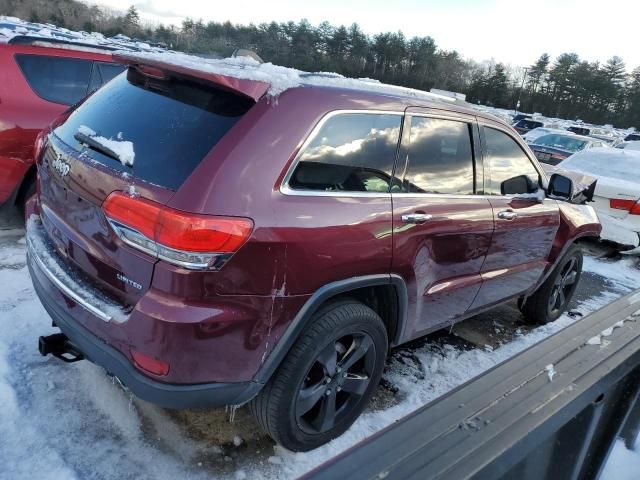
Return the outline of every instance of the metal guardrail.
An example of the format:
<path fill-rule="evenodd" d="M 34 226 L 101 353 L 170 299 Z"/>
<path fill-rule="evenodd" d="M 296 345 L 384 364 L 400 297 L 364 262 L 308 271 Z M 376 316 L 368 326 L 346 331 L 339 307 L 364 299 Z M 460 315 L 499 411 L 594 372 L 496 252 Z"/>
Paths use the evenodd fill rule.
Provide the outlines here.
<path fill-rule="evenodd" d="M 460 479 L 577 480 L 598 478 L 617 437 L 622 435 L 629 446 L 640 430 L 640 289 L 617 300 L 515 356 L 372 436 L 307 474 L 304 479 Z"/>

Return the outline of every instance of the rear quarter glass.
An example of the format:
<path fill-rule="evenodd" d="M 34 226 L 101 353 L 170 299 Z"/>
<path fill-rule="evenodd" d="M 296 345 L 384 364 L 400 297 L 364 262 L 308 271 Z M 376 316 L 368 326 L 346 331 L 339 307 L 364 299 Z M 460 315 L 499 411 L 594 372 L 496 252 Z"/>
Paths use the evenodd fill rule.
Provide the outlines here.
<path fill-rule="evenodd" d="M 144 181 L 175 191 L 193 171 L 206 155 L 231 128 L 255 103 L 251 100 L 208 86 L 182 79 L 168 78 L 162 80 L 145 76 L 132 67 L 127 72 L 118 76 L 98 91 L 72 113 L 65 123 L 55 129 L 54 133 L 68 145 L 84 152 L 93 160 L 122 173 L 126 173 Z M 112 140 L 132 143 L 134 156 L 133 166 L 125 166 L 116 159 L 84 146 L 74 136 L 83 127 L 87 127 L 100 136 Z"/>
<path fill-rule="evenodd" d="M 45 100 L 55 103 L 66 105 L 74 104 L 86 96 L 93 63 L 92 60 L 30 54 L 16 54 L 15 59 L 29 85 L 38 96 Z"/>

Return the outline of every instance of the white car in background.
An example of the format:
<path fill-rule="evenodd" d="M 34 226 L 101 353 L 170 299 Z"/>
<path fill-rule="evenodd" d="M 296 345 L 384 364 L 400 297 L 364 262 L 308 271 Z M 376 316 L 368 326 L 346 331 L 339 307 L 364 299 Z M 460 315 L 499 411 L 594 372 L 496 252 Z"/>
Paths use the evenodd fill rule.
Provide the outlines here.
<path fill-rule="evenodd" d="M 603 227 L 601 239 L 613 242 L 623 246 L 633 248 L 628 253 L 640 254 L 640 152 L 628 149 L 606 148 L 591 148 L 576 153 L 560 163 L 558 168 L 582 173 L 597 178 L 593 205 L 597 212 Z"/>
<path fill-rule="evenodd" d="M 624 141 L 620 143 L 614 148 L 621 149 L 635 151 L 640 151 L 640 141 Z"/>

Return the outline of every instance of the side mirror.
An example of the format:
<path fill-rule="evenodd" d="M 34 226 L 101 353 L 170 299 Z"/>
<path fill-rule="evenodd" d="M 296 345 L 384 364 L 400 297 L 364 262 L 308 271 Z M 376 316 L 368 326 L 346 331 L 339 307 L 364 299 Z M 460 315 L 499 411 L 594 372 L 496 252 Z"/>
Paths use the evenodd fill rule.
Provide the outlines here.
<path fill-rule="evenodd" d="M 501 195 L 518 195 L 529 194 L 536 191 L 538 189 L 538 185 L 533 182 L 527 175 L 522 175 L 513 177 L 506 180 L 501 183 Z"/>
<path fill-rule="evenodd" d="M 549 181 L 548 192 L 549 196 L 564 200 L 571 201 L 573 197 L 573 181 L 568 177 L 554 172 Z"/>

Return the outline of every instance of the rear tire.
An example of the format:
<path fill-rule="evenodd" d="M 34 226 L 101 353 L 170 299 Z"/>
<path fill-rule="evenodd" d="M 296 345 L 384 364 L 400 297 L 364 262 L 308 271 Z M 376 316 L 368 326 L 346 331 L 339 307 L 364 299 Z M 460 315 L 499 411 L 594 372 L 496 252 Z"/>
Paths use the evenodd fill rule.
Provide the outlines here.
<path fill-rule="evenodd" d="M 554 321 L 564 313 L 576 290 L 582 273 L 583 257 L 581 249 L 577 246 L 572 245 L 554 270 L 536 292 L 523 302 L 519 300 L 518 305 L 525 318 L 526 322 L 530 324 L 545 324 Z"/>
<path fill-rule="evenodd" d="M 345 432 L 363 411 L 377 387 L 383 372 L 388 346 L 386 329 L 380 317 L 371 309 L 362 303 L 352 300 L 346 300 L 327 305 L 318 312 L 310 324 L 295 343 L 272 378 L 250 404 L 250 409 L 260 427 L 276 441 L 291 451 L 307 451 L 320 446 Z"/>

